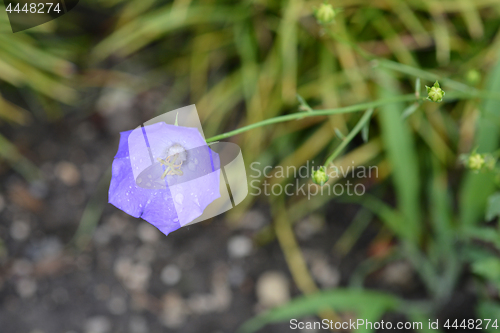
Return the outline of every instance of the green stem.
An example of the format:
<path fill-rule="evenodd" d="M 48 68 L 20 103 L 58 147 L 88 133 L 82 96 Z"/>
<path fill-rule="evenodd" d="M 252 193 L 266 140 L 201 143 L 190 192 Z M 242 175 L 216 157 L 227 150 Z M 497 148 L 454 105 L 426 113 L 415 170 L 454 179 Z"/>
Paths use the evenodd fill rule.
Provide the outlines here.
<path fill-rule="evenodd" d="M 316 116 L 326 116 L 336 114 L 347 113 L 361 111 L 378 107 L 382 105 L 396 103 L 416 101 L 417 99 L 414 94 L 409 94 L 386 99 L 384 99 L 338 108 L 334 109 L 316 110 L 312 112 L 303 112 L 284 115 L 268 119 L 252 124 L 240 128 L 235 130 L 211 137 L 205 140 L 208 143 L 223 139 L 260 127 L 282 122 Z"/>
<path fill-rule="evenodd" d="M 480 98 L 496 100 L 500 100 L 500 96 L 492 92 L 476 89 L 478 88 L 471 87 L 465 84 L 430 72 L 425 70 L 408 65 L 399 63 L 391 60 L 379 57 L 363 49 L 358 45 L 346 39 L 340 37 L 328 30 L 328 34 L 332 39 L 350 47 L 366 60 L 372 62 L 374 68 L 378 67 L 391 70 L 433 82 L 437 80 L 449 88 L 459 91 L 463 94 L 466 94 L 468 98 Z"/>
<path fill-rule="evenodd" d="M 373 113 L 374 109 L 372 108 L 368 110 L 367 110 L 359 121 L 356 125 L 342 142 L 335 150 L 327 159 L 324 164 L 325 167 L 329 167 L 328 166 L 342 151 L 352 140 L 361 130 L 365 124 L 369 121 Z"/>

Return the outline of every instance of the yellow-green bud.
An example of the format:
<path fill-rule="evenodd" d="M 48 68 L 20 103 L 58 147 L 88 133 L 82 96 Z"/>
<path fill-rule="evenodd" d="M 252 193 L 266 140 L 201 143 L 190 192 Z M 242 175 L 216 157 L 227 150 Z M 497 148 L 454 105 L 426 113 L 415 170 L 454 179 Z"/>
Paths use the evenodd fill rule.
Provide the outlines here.
<path fill-rule="evenodd" d="M 466 75 L 466 79 L 469 84 L 473 86 L 476 86 L 481 80 L 481 74 L 478 70 L 472 69 L 468 71 Z"/>
<path fill-rule="evenodd" d="M 441 89 L 439 84 L 437 80 L 432 87 L 426 86 L 428 95 L 427 99 L 434 102 L 441 102 L 445 94 L 445 92 Z"/>
<path fill-rule="evenodd" d="M 315 16 L 319 24 L 327 24 L 333 22 L 336 15 L 337 14 L 332 5 L 325 2 L 316 10 L 315 11 Z"/>
<path fill-rule="evenodd" d="M 322 186 L 323 185 L 327 182 L 329 178 L 326 171 L 326 167 L 324 166 L 319 167 L 321 168 L 314 170 L 313 168 L 312 173 L 312 181 L 317 184 Z"/>
<path fill-rule="evenodd" d="M 484 158 L 481 154 L 475 153 L 470 155 L 467 161 L 467 166 L 472 170 L 478 171 L 479 170 L 482 168 L 485 162 Z"/>

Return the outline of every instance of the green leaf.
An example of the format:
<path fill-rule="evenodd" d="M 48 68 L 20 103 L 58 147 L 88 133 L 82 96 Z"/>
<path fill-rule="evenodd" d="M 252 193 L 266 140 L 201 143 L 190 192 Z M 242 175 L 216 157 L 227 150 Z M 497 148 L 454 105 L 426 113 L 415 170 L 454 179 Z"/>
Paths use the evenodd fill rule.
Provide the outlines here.
<path fill-rule="evenodd" d="M 276 308 L 254 318 L 244 323 L 238 331 L 240 333 L 248 333 L 255 332 L 266 325 L 271 323 L 289 320 L 293 318 L 296 319 L 315 314 L 326 309 L 331 309 L 335 311 L 355 311 L 358 317 L 367 321 L 376 321 L 386 312 L 390 310 L 396 310 L 400 305 L 400 300 L 396 297 L 385 293 L 359 289 L 335 289 L 297 298 L 282 307 Z M 371 332 L 363 327 L 356 332 Z"/>
<path fill-rule="evenodd" d="M 342 140 L 345 140 L 345 136 L 340 131 L 338 128 L 335 128 L 334 130 L 337 137 Z"/>
<path fill-rule="evenodd" d="M 495 228 L 487 227 L 481 227 L 471 226 L 463 230 L 465 231 L 462 233 L 467 236 L 468 239 L 476 239 L 485 242 L 492 243 L 500 251 L 500 233 Z"/>
<path fill-rule="evenodd" d="M 369 136 L 369 122 L 367 122 L 363 127 L 361 132 L 362 138 L 364 142 L 368 142 Z"/>
<path fill-rule="evenodd" d="M 491 322 L 485 332 L 497 333 L 498 332 L 497 328 L 492 327 L 493 322 L 499 318 L 500 318 L 500 305 L 498 302 L 490 301 L 482 301 L 477 308 L 478 318 L 492 319 Z M 487 328 L 486 327 L 486 321 L 483 320 L 483 327 Z"/>
<path fill-rule="evenodd" d="M 392 179 L 396 191 L 398 203 L 398 207 L 404 215 L 404 227 L 408 230 L 407 234 L 411 237 L 409 240 L 415 243 L 420 239 L 421 233 L 421 208 L 419 204 L 420 200 L 420 180 L 418 166 L 418 160 L 415 148 L 414 140 L 411 129 L 408 124 L 401 120 L 401 114 L 404 108 L 402 103 L 393 103 L 380 107 L 379 118 L 384 146 L 392 172 Z M 378 94 L 380 99 L 400 94 L 397 80 L 382 70 L 377 71 L 378 76 L 379 90 Z"/>
<path fill-rule="evenodd" d="M 486 207 L 488 199 L 495 190 L 494 174 L 490 173 L 477 173 L 469 172 L 462 186 L 460 192 L 460 220 L 463 225 L 470 225 L 482 220 Z M 474 145 L 478 147 L 478 153 L 488 152 L 492 152 L 498 149 L 498 141 L 500 137 L 500 129 L 498 125 L 500 122 L 500 101 L 488 99 L 483 102 L 481 109 L 482 111 L 477 123 L 475 143 Z M 500 60 L 496 65 L 489 77 L 487 88 L 490 92 L 500 91 Z"/>
<path fill-rule="evenodd" d="M 496 192 L 489 197 L 488 200 L 485 217 L 486 221 L 490 221 L 496 217 L 500 217 L 500 192 Z"/>
<path fill-rule="evenodd" d="M 403 119 L 405 119 L 408 117 L 416 111 L 420 105 L 419 103 L 414 103 L 410 105 L 403 111 L 401 118 Z"/>
<path fill-rule="evenodd" d="M 492 282 L 500 288 L 500 259 L 493 257 L 489 257 L 472 263 L 472 272 Z"/>

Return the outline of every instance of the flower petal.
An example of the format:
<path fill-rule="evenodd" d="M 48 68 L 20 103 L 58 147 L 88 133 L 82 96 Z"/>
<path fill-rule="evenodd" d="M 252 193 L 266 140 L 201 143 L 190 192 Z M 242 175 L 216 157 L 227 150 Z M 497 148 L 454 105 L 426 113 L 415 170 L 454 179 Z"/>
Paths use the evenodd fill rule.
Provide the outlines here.
<path fill-rule="evenodd" d="M 217 153 L 211 151 L 196 128 L 191 128 L 158 123 L 144 127 L 121 133 L 119 148 L 112 165 L 112 177 L 110 185 L 108 202 L 132 216 L 142 218 L 155 226 L 166 235 L 199 217 L 207 206 L 216 199 L 220 197 L 219 189 L 220 179 L 220 159 Z M 150 151 L 155 158 L 165 158 L 167 149 L 175 144 L 179 144 L 187 151 L 191 150 L 185 163 L 182 167 L 183 175 L 192 180 L 171 184 L 164 189 L 156 189 L 144 188 L 137 186 L 134 174 L 142 171 L 152 163 Z"/>
<path fill-rule="evenodd" d="M 120 133 L 120 138 L 119 147 L 117 152 L 114 158 L 124 158 L 129 156 L 128 139 L 129 136 L 132 131 L 133 130 L 128 130 L 130 131 L 125 131 Z"/>

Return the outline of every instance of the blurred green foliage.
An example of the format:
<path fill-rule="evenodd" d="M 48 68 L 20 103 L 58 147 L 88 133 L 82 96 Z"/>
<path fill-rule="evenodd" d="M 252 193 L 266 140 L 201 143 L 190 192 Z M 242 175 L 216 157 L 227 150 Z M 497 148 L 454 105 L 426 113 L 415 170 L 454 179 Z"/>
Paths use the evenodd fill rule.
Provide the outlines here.
<path fill-rule="evenodd" d="M 339 312 L 352 311 L 377 319 L 387 310 L 397 309 L 412 318 L 431 318 L 451 297 L 464 273 L 474 274 L 478 282 L 479 314 L 489 316 L 498 313 L 499 261 L 494 253 L 500 249 L 500 237 L 497 221 L 485 222 L 499 215 L 496 172 L 476 172 L 465 170 L 459 163 L 459 156 L 478 149 L 478 153 L 493 153 L 500 147 L 500 100 L 495 96 L 500 89 L 500 0 L 382 0 L 372 1 L 346 0 L 332 2 L 336 19 L 327 25 L 317 21 L 313 13 L 324 1 L 221 1 L 94 0 L 78 5 L 86 10 L 76 10 L 58 20 L 22 33 L 11 34 L 5 17 L 0 14 L 0 91 L 11 99 L 0 98 L 0 119 L 15 126 L 27 124 L 33 115 L 26 100 L 35 96 L 50 120 L 60 115 L 59 104 L 76 104 L 79 95 L 92 88 L 119 87 L 137 95 L 149 90 L 166 87 L 159 113 L 196 102 L 207 137 L 284 114 L 299 112 L 298 105 L 307 105 L 306 113 L 319 109 L 330 109 L 412 93 L 422 94 L 419 83 L 431 85 L 438 79 L 446 93 L 443 103 L 392 103 L 378 107 L 374 121 L 363 129 L 365 141 L 355 141 L 344 155 L 334 161 L 336 165 L 376 165 L 381 171 L 371 194 L 357 200 L 378 218 L 372 222 L 388 233 L 396 244 L 384 258 L 368 257 L 352 279 L 352 286 L 342 290 L 320 291 L 253 319 L 244 326 L 243 331 L 253 331 L 270 322 L 318 313 L 322 305 Z M 254 129 L 234 138 L 242 147 L 247 162 L 258 161 L 267 165 L 302 166 L 309 160 L 324 161 L 342 142 L 343 137 L 361 117 L 353 112 L 322 117 L 314 117 Z M 425 287 L 429 307 L 394 307 L 402 301 L 395 296 L 358 290 L 367 275 L 394 260 L 402 258 L 409 261 Z M 287 219 L 291 224 L 328 203 L 334 196 L 319 196 L 311 200 L 298 195 L 286 199 Z M 264 227 L 257 239 L 261 244 L 273 240 L 276 233 L 285 252 L 298 250 L 292 234 Z M 13 145 L 3 138 L 0 142 L 0 155 L 20 171 L 33 167 L 14 151 Z M 236 225 L 242 213 L 257 200 L 250 196 L 242 205 L 226 216 Z M 357 238 L 368 223 L 360 222 L 356 228 L 349 228 L 341 239 Z M 85 30 L 83 17 L 90 12 L 106 14 L 92 21 L 97 27 Z M 307 267 L 290 268 L 296 281 L 307 280 Z M 270 182 L 281 183 L 291 179 L 272 178 Z M 304 293 L 313 292 L 314 288 L 305 283 Z M 274 228 L 289 228 L 285 223 Z"/>

